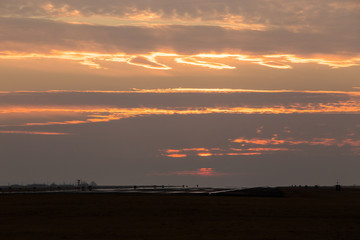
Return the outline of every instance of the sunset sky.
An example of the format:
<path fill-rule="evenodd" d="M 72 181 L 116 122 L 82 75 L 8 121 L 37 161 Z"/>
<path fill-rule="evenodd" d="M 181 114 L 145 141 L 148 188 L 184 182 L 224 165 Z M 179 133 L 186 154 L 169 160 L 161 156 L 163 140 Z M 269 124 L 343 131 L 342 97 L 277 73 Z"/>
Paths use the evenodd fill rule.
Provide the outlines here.
<path fill-rule="evenodd" d="M 222 0 L 103 0 L 0 0 L 0 184 L 56 183 L 71 182 L 79 179 L 100 184 L 133 185 L 142 184 L 220 186 L 332 185 L 338 180 L 342 184 L 360 184 L 360 2 L 356 0 Z"/>

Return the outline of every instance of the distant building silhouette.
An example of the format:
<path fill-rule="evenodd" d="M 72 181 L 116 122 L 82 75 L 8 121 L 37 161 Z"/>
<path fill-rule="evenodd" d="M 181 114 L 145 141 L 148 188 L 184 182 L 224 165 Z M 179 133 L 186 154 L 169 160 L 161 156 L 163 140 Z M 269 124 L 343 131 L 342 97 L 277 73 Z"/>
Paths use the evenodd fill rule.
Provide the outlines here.
<path fill-rule="evenodd" d="M 340 191 L 341 189 L 341 187 L 337 179 L 337 185 L 336 183 L 335 189 L 336 191 Z"/>

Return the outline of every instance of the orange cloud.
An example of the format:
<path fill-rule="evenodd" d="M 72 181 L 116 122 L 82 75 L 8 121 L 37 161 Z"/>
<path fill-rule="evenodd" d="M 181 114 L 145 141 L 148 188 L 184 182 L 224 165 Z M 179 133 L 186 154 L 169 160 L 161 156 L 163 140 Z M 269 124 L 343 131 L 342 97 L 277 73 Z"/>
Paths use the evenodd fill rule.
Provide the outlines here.
<path fill-rule="evenodd" d="M 20 134 L 37 135 L 70 135 L 70 133 L 51 132 L 34 131 L 5 131 L 1 130 L 0 133 L 1 134 Z"/>
<path fill-rule="evenodd" d="M 80 16 L 80 11 L 75 9 L 71 9 L 71 7 L 67 4 L 65 4 L 59 7 L 54 5 L 50 3 L 44 3 L 44 4 L 40 6 L 40 8 L 50 15 L 60 15 L 66 17 Z"/>
<path fill-rule="evenodd" d="M 247 139 L 243 137 L 231 141 L 237 143 L 249 144 L 254 145 L 298 145 L 302 144 L 316 146 L 318 145 L 323 146 L 337 146 L 341 147 L 345 145 L 354 146 L 360 146 L 360 140 L 352 139 L 343 139 L 341 140 L 333 138 L 314 138 L 310 140 L 297 140 L 293 138 L 277 139 L 277 137 L 273 137 L 268 139 L 262 138 L 253 138 Z M 247 150 L 253 149 L 257 149 L 260 151 L 272 151 L 269 149 L 273 149 L 273 151 L 277 151 L 278 150 L 282 152 L 283 148 L 250 148 Z M 287 147 L 286 149 L 285 147 L 286 151 L 288 151 Z"/>
<path fill-rule="evenodd" d="M 186 16 L 182 16 L 176 11 L 171 14 L 164 14 L 163 10 L 154 11 L 154 9 L 140 9 L 133 6 L 126 6 L 121 11 L 117 11 L 120 15 L 113 15 L 113 11 L 110 12 L 100 17 L 98 14 L 89 16 L 89 12 L 83 14 L 79 11 L 74 9 L 70 10 L 68 5 L 66 4 L 58 8 L 51 4 L 45 4 L 41 7 L 48 15 L 68 23 L 79 24 L 88 24 L 95 25 L 116 26 L 128 24 L 134 26 L 167 26 L 170 24 L 175 25 L 198 26 L 216 26 L 230 29 L 243 30 L 245 29 L 263 31 L 268 28 L 265 24 L 259 23 L 253 23 L 245 22 L 243 16 L 235 15 L 228 13 L 223 13 L 220 15 L 211 17 L 217 19 L 208 19 L 208 16 L 215 13 L 208 12 L 207 17 L 191 16 L 188 14 L 192 11 L 186 13 Z"/>
<path fill-rule="evenodd" d="M 156 57 L 160 56 L 164 57 L 170 57 L 177 56 L 177 54 L 173 54 L 157 52 L 158 53 L 153 53 L 149 55 L 145 55 L 135 56 L 130 57 L 130 60 L 127 61 L 128 64 L 139 66 L 151 69 L 164 70 L 168 70 L 172 69 L 172 68 L 164 64 L 159 63 L 156 59 Z"/>
<path fill-rule="evenodd" d="M 108 62 L 125 63 L 150 69 L 161 70 L 169 70 L 173 68 L 158 61 L 157 57 L 166 57 L 179 64 L 186 64 L 220 70 L 225 69 L 236 69 L 236 66 L 232 66 L 218 61 L 224 60 L 229 61 L 234 65 L 242 62 L 251 63 L 278 69 L 289 69 L 293 68 L 290 64 L 312 63 L 316 64 L 325 65 L 334 68 L 348 67 L 360 65 L 360 56 L 348 59 L 335 59 L 324 56 L 317 58 L 305 58 L 292 54 L 262 55 L 250 56 L 252 55 L 234 54 L 226 53 L 212 54 L 204 53 L 192 55 L 185 55 L 177 53 L 159 52 L 151 52 L 147 54 L 131 55 L 123 53 L 78 52 L 74 51 L 65 51 L 53 50 L 49 53 L 26 53 L 7 51 L 0 52 L 0 59 L 16 60 L 17 59 L 57 59 L 74 61 L 91 68 L 98 69 L 104 68 L 100 64 Z"/>
<path fill-rule="evenodd" d="M 133 91 L 93 91 L 96 92 L 112 92 L 117 93 L 115 92 L 123 93 L 127 92 L 146 93 L 242 93 L 246 92 L 253 93 L 305 93 L 328 94 L 342 94 L 352 96 L 360 96 L 360 92 L 352 91 L 354 92 L 348 91 L 325 91 L 295 90 L 264 90 L 244 89 L 240 89 L 218 88 L 178 88 L 156 89 L 140 89 L 134 88 Z M 352 87 L 356 89 L 358 87 Z M 85 91 L 88 92 L 93 92 L 91 91 Z"/>
<path fill-rule="evenodd" d="M 181 151 L 181 150 L 172 149 L 168 149 L 164 152 L 169 153 L 177 153 Z"/>
<path fill-rule="evenodd" d="M 360 139 L 345 138 L 347 139 L 323 138 L 314 138 L 309 140 L 289 138 L 282 139 L 278 139 L 277 133 L 271 138 L 246 138 L 242 137 L 230 141 L 236 143 L 241 143 L 243 148 L 236 148 L 232 147 L 226 148 L 193 148 L 173 149 L 161 150 L 168 154 L 162 154 L 165 156 L 169 156 L 169 153 L 176 152 L 176 156 L 178 154 L 182 157 L 196 156 L 200 157 L 219 156 L 250 156 L 268 154 L 272 154 L 276 152 L 280 152 L 297 151 L 298 149 L 291 148 L 285 147 L 278 147 L 280 145 L 288 145 L 293 146 L 298 145 L 321 146 L 328 147 L 333 146 L 342 147 L 346 145 L 351 147 L 358 148 L 360 147 Z M 252 147 L 245 147 L 247 143 Z M 269 147 L 264 147 L 266 146 L 271 146 Z M 275 147 L 270 147 L 272 146 L 277 146 Z"/>
<path fill-rule="evenodd" d="M 200 157 L 219 156 L 242 156 L 261 155 L 265 153 L 268 153 L 282 151 L 294 151 L 294 149 L 284 148 L 269 148 L 260 147 L 258 148 L 245 148 L 241 149 L 237 148 L 196 148 L 173 149 L 167 149 L 162 151 L 166 153 L 162 155 L 164 156 L 172 157 L 172 155 L 175 155 L 177 157 L 186 157 L 191 156 L 191 155 Z M 316 140 L 313 142 L 318 143 Z M 176 153 L 176 154 L 172 154 L 172 153 Z"/>
<path fill-rule="evenodd" d="M 211 156 L 214 154 L 210 153 L 198 153 L 197 155 L 201 157 L 206 157 Z"/>
<path fill-rule="evenodd" d="M 275 104 L 267 106 L 256 105 L 254 106 L 248 105 L 236 107 L 228 107 L 224 106 L 218 107 L 165 107 L 161 108 L 151 107 L 132 107 L 124 108 L 111 106 L 81 105 L 66 106 L 52 105 L 45 106 L 17 105 L 11 104 L 0 106 L 1 119 L 8 119 L 8 124 L 3 123 L 0 127 L 21 126 L 35 126 L 68 125 L 107 122 L 126 118 L 156 115 L 190 115 L 213 114 L 318 114 L 345 113 L 360 114 L 360 102 L 359 100 L 360 92 L 328 91 L 311 91 L 263 90 L 225 89 L 191 89 L 175 88 L 173 89 L 149 89 L 151 90 L 136 89 L 132 91 L 48 91 L 38 92 L 34 91 L 0 92 L 0 95 L 6 95 L 52 93 L 104 93 L 115 94 L 128 93 L 145 94 L 151 93 L 158 94 L 164 94 L 201 93 L 205 94 L 218 93 L 248 92 L 261 93 L 286 93 L 290 92 L 322 94 L 326 97 L 326 94 L 339 94 L 341 98 L 346 100 L 327 103 L 316 102 L 302 103 Z M 305 144 L 309 144 L 307 141 L 291 139 L 279 139 L 277 136 L 272 138 L 257 138 L 249 139 L 241 138 L 233 140 L 235 142 L 262 145 L 272 145 L 287 144 L 292 145 Z M 313 139 L 311 145 L 334 145 L 334 139 Z M 187 151 L 210 152 L 210 149 L 200 148 L 188 148 L 181 151 Z M 13 118 L 16 118 L 17 124 L 11 124 Z M 338 142 L 335 144 L 351 144 L 344 140 L 344 143 Z M 261 133 L 262 129 L 260 126 L 256 132 Z M 289 133 L 288 129 L 284 128 L 285 132 Z"/>
<path fill-rule="evenodd" d="M 0 112 L 4 118 L 13 114 L 26 114 L 30 115 L 43 114 L 56 114 L 61 115 L 62 113 L 68 115 L 72 114 L 81 119 L 77 119 L 62 121 L 36 122 L 27 122 L 16 126 L 31 126 L 54 125 L 85 124 L 85 123 L 108 122 L 125 118 L 146 116 L 149 115 L 191 115 L 214 114 L 292 114 L 296 113 L 301 114 L 312 114 L 347 113 L 360 114 L 360 101 L 352 100 L 347 101 L 324 104 L 323 103 L 293 104 L 287 106 L 279 105 L 268 106 L 264 107 L 251 106 L 239 107 L 217 107 L 185 108 L 181 107 L 169 108 L 120 108 L 108 106 L 75 106 L 71 107 L 67 106 L 8 106 L 0 107 Z M 260 144 L 264 145 L 269 144 L 284 144 L 284 140 L 275 138 L 271 139 L 243 139 L 239 138 L 234 142 L 253 143 L 256 141 Z M 291 144 L 301 144 L 296 141 Z"/>
<path fill-rule="evenodd" d="M 203 151 L 210 151 L 208 149 L 204 148 L 185 148 L 180 150 L 185 151 L 198 151 L 196 152 Z"/>
<path fill-rule="evenodd" d="M 199 60 L 195 58 L 197 57 L 184 57 L 182 58 L 177 58 L 174 60 L 178 63 L 193 65 L 198 66 L 204 67 L 212 69 L 220 69 L 218 70 L 225 69 L 236 69 L 236 67 L 227 65 L 222 63 L 210 62 Z"/>
<path fill-rule="evenodd" d="M 113 94 L 130 93 L 128 94 L 135 93 L 145 93 L 143 94 L 150 93 L 164 94 L 175 93 L 210 93 L 208 94 L 217 93 L 303 93 L 326 94 L 340 94 L 349 96 L 360 97 L 360 91 L 325 91 L 317 90 L 319 91 L 301 90 L 266 90 L 244 89 L 217 88 L 176 88 L 154 89 L 140 89 L 134 88 L 130 91 L 123 91 L 101 90 L 57 90 L 35 91 L 0 91 L 0 94 L 12 94 L 35 93 L 106 93 Z M 351 87 L 355 89 L 360 88 L 360 87 Z"/>
<path fill-rule="evenodd" d="M 274 138 L 268 139 L 263 139 L 255 138 L 249 139 L 243 138 L 239 138 L 232 141 L 233 142 L 238 143 L 242 143 L 258 145 L 275 145 L 284 144 L 285 142 L 285 140 L 278 140 Z"/>
<path fill-rule="evenodd" d="M 162 155 L 169 157 L 174 157 L 179 158 L 186 157 L 189 155 L 184 153 L 193 152 L 198 152 L 197 155 L 201 157 L 211 156 L 215 154 L 209 153 L 210 150 L 205 148 L 185 148 L 183 149 L 168 149 L 164 150 L 165 154 Z"/>

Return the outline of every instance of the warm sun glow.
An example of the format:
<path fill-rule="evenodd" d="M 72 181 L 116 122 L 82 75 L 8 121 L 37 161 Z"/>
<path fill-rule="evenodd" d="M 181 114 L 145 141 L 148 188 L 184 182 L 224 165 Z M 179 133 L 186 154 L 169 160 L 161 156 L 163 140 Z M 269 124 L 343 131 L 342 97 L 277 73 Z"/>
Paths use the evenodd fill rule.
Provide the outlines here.
<path fill-rule="evenodd" d="M 200 168 L 194 171 L 179 171 L 160 173 L 154 173 L 151 175 L 164 176 L 175 176 L 173 175 L 182 176 L 197 176 L 201 177 L 222 176 L 231 175 L 231 173 L 218 172 L 213 168 Z"/>

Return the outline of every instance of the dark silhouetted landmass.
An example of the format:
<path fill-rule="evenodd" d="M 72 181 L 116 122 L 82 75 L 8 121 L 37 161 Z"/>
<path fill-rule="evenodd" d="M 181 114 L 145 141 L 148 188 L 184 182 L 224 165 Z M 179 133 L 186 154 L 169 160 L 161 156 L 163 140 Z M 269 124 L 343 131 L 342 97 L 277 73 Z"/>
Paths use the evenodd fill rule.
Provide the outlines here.
<path fill-rule="evenodd" d="M 307 239 L 325 240 L 332 239 L 360 239 L 360 190 L 356 188 L 342 188 L 340 192 L 331 187 L 327 188 L 319 187 L 295 188 L 258 188 L 232 192 L 207 195 L 187 194 L 144 194 L 94 193 L 52 193 L 40 194 L 34 193 L 0 194 L 0 239 L 9 240 L 37 240 L 74 239 L 78 240 L 139 239 L 173 240 L 184 239 L 244 239 L 248 240 L 261 239 Z"/>

